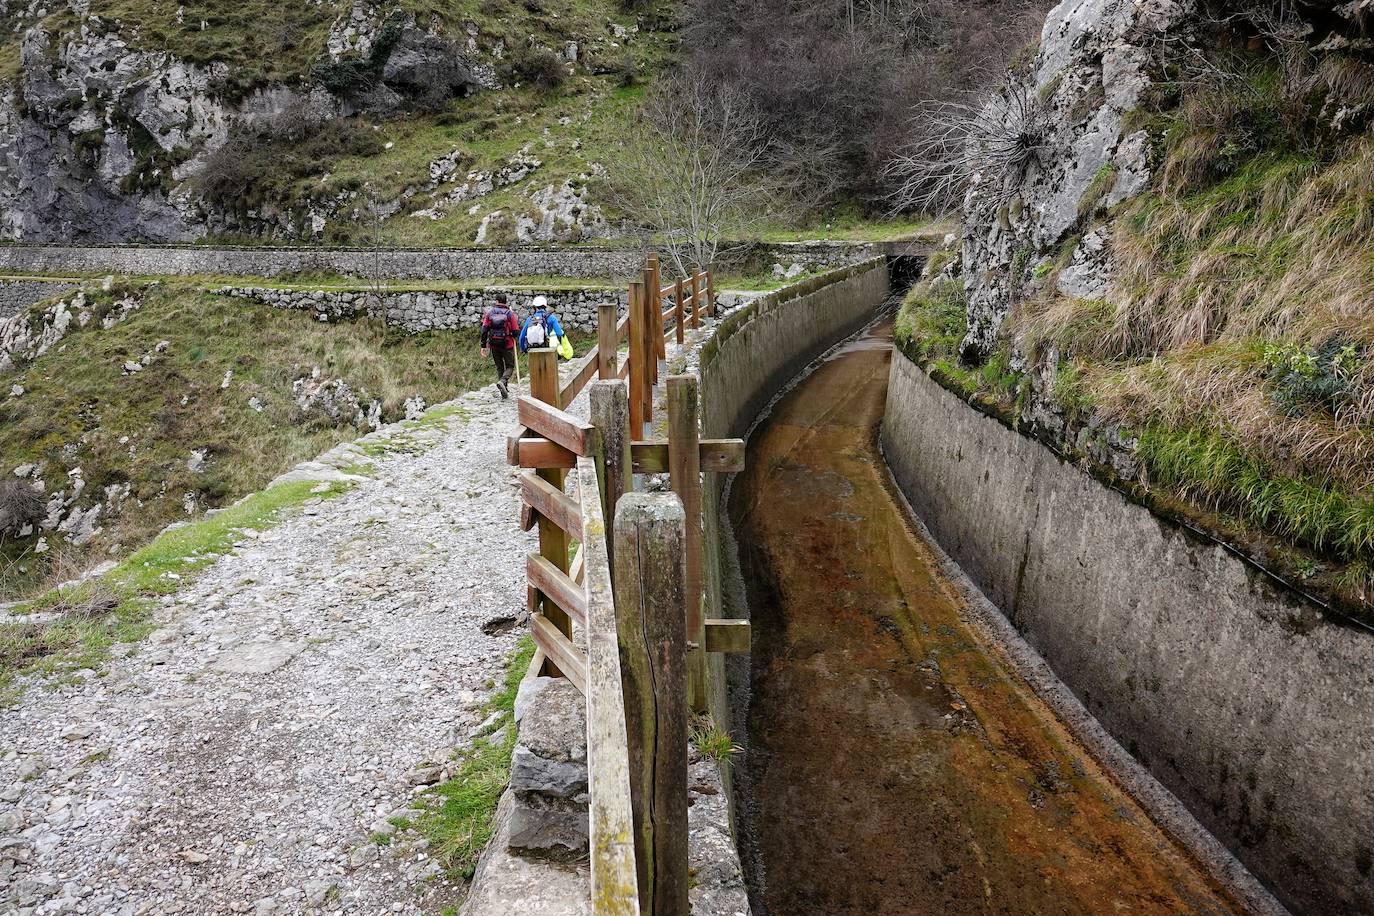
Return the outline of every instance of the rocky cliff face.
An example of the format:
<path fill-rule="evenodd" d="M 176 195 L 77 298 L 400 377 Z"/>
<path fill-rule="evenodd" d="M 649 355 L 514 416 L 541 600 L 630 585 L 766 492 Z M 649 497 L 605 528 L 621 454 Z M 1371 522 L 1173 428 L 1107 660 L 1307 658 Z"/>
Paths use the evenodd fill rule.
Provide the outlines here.
<path fill-rule="evenodd" d="M 0 232 L 10 239 L 93 240 L 189 240 L 203 233 L 200 214 L 183 183 L 224 139 L 235 121 L 266 117 L 303 100 L 323 114 L 337 106 L 325 93 L 280 89 L 260 90 L 241 102 L 225 103 L 214 91 L 226 68 L 193 66 L 165 53 L 133 50 L 119 33 L 102 33 L 99 22 L 86 22 L 77 35 L 61 35 L 34 28 L 25 33 L 20 50 L 21 77 L 0 103 Z"/>
<path fill-rule="evenodd" d="M 157 26 L 141 17 L 105 18 L 73 0 L 70 10 L 0 9 L 0 22 L 15 34 L 6 52 L 18 57 L 11 80 L 0 88 L 0 237 L 28 241 L 187 241 L 215 232 L 308 238 L 344 207 L 358 208 L 357 193 L 312 201 L 310 212 L 284 214 L 260 207 L 233 207 L 195 192 L 195 179 L 234 134 L 266 129 L 282 116 L 320 123 L 361 114 L 375 117 L 435 108 L 450 99 L 500 87 L 499 66 L 511 56 L 502 33 L 488 34 L 471 23 L 448 25 L 359 0 L 349 5 L 333 0 L 312 5 L 322 12 L 283 14 L 287 21 L 261 23 L 263 31 L 282 29 L 281 48 L 294 48 L 293 74 L 263 63 L 252 73 L 203 49 L 192 14 L 180 9 L 169 27 L 179 43 L 160 42 L 172 50 L 151 50 L 160 43 L 147 37 Z M 338 13 L 328 28 L 300 37 L 285 32 L 299 27 L 290 16 L 327 17 L 336 6 Z M 558 48 L 560 66 L 572 66 L 578 47 Z M 220 23 L 231 48 L 242 38 Z M 399 205 L 373 202 L 384 216 Z M 302 50 L 317 42 L 318 56 Z"/>
<path fill-rule="evenodd" d="M 1295 53 L 1310 59 L 1313 72 L 1334 71 L 1342 61 L 1368 60 L 1374 43 L 1368 36 L 1374 10 L 1371 0 L 1271 3 L 1257 0 L 1066 0 L 1049 12 L 1033 62 L 1012 74 L 990 105 L 1000 134 L 976 138 L 984 147 L 964 202 L 961 259 L 969 304 L 964 356 L 976 362 L 990 353 L 1005 319 L 1018 302 L 1037 296 L 1060 296 L 1080 300 L 1113 300 L 1113 218 L 1109 209 L 1150 189 L 1167 137 L 1145 124 L 1163 97 L 1189 92 L 1181 72 L 1226 41 L 1252 51 L 1268 47 L 1276 58 Z M 1370 106 L 1363 87 L 1346 87 L 1345 99 L 1335 90 L 1323 96 L 1322 120 L 1331 126 L 1367 122 Z"/>

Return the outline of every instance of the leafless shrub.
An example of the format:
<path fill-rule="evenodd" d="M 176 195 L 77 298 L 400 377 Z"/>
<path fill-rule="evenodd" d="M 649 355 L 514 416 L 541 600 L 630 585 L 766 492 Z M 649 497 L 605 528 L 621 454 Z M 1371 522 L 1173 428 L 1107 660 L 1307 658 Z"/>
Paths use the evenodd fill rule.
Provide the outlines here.
<path fill-rule="evenodd" d="M 16 535 L 27 525 L 35 523 L 42 517 L 44 509 L 44 501 L 41 493 L 35 489 L 29 481 L 11 478 L 0 482 L 0 535 Z"/>
<path fill-rule="evenodd" d="M 620 160 L 613 165 L 611 180 L 619 204 L 640 225 L 663 237 L 679 273 L 685 275 L 717 261 L 723 239 L 743 239 L 770 211 L 768 205 L 784 192 L 786 179 L 774 168 L 776 148 L 769 135 L 767 124 L 746 96 L 732 86 L 715 84 L 700 76 L 677 75 L 661 82 L 646 98 L 638 125 Z"/>
<path fill-rule="evenodd" d="M 518 51 L 513 62 L 514 70 L 520 78 L 546 91 L 553 91 L 561 87 L 567 80 L 569 75 L 567 64 L 561 56 L 549 48 L 540 46 L 529 46 Z"/>
<path fill-rule="evenodd" d="M 245 210 L 270 200 L 287 202 L 300 191 L 294 186 L 302 177 L 326 173 L 334 160 L 344 155 L 367 156 L 380 152 L 382 144 L 374 132 L 354 119 L 344 118 L 322 119 L 302 105 L 288 107 L 270 118 L 239 124 L 232 128 L 226 142 L 207 156 L 201 170 L 193 180 L 192 189 L 204 202 L 219 208 Z"/>
<path fill-rule="evenodd" d="M 998 204 L 1012 197 L 1046 153 L 1051 123 L 1047 107 L 1034 90 L 1019 83 L 1010 83 L 981 101 L 932 101 L 921 106 L 912 121 L 913 140 L 889 165 L 886 172 L 899 182 L 889 198 L 895 210 L 941 212 L 954 208 L 974 179 L 990 187 Z"/>

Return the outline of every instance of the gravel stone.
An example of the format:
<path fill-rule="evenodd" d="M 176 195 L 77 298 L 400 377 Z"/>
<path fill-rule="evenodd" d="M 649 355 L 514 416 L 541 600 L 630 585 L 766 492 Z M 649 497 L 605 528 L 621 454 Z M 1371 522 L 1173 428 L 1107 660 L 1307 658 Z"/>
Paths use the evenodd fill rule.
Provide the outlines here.
<path fill-rule="evenodd" d="M 398 831 L 392 847 L 380 848 L 368 838 L 391 829 L 387 817 L 409 814 L 421 782 L 432 783 L 490 714 L 483 706 L 524 628 L 482 628 L 492 618 L 518 616 L 525 600 L 523 576 L 492 576 L 484 557 L 518 557 L 536 547 L 533 533 L 521 532 L 514 472 L 505 463 L 504 431 L 516 426 L 515 400 L 501 401 L 491 386 L 464 396 L 444 424 L 381 429 L 368 440 L 382 445 L 403 432 L 399 450 L 377 458 L 345 445 L 294 473 L 310 480 L 357 480 L 356 487 L 259 533 L 245 532 L 236 548 L 156 610 L 157 631 L 131 653 L 114 652 L 101 676 L 71 683 L 30 684 L 16 704 L 0 713 L 0 876 L 0 912 L 133 914 L 145 913 L 435 913 L 452 904 L 452 893 L 411 831 Z M 367 464 L 367 479 L 338 469 Z"/>

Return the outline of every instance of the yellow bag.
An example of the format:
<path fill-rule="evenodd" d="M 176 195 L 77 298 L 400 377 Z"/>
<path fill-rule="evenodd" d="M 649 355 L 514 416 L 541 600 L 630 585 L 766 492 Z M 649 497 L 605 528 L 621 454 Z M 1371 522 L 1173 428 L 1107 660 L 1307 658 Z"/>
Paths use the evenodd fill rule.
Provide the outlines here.
<path fill-rule="evenodd" d="M 571 360 L 574 356 L 574 350 L 569 338 L 565 335 L 559 341 L 556 348 L 560 357 L 565 360 Z"/>

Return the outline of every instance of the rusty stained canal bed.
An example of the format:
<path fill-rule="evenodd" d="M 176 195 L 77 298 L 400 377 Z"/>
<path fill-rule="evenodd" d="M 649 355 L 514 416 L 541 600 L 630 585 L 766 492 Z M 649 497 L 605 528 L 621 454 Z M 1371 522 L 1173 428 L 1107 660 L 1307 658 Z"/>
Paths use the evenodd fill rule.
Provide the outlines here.
<path fill-rule="evenodd" d="M 750 439 L 747 469 L 736 481 L 729 499 L 754 626 L 747 751 L 739 762 L 744 846 L 756 914 L 771 916 L 980 913 L 1231 913 L 1244 911 L 1086 752 L 1018 674 L 1004 652 L 968 620 L 966 600 L 910 521 L 877 444 L 891 356 L 890 321 L 841 349 L 781 399 Z"/>

